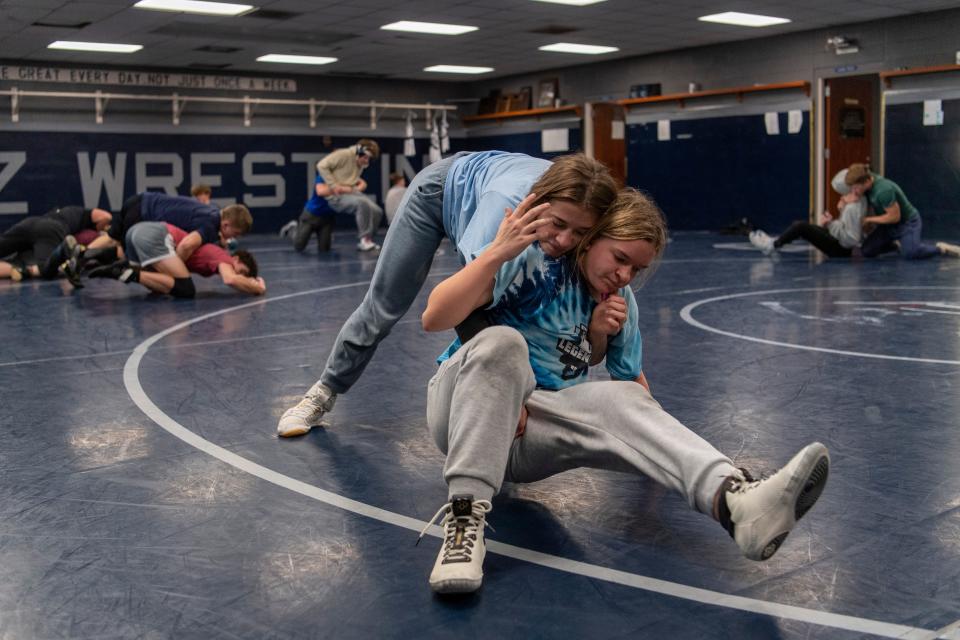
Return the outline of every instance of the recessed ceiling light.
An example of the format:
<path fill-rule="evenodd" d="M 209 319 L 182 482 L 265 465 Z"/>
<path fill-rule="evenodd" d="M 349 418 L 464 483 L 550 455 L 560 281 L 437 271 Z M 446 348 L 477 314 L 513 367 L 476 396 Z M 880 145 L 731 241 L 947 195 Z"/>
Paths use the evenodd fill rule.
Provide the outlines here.
<path fill-rule="evenodd" d="M 539 50 L 545 51 L 571 53 L 594 55 L 619 51 L 617 47 L 578 44 L 571 43 L 556 43 L 539 47 Z"/>
<path fill-rule="evenodd" d="M 699 17 L 698 20 L 708 22 L 741 26 L 756 27 L 762 27 L 788 23 L 792 20 L 782 18 L 737 12 L 725 12 L 723 13 L 710 15 Z"/>
<path fill-rule="evenodd" d="M 133 5 L 136 8 L 155 10 L 226 16 L 237 16 L 255 9 L 254 5 L 213 2 L 201 0 L 140 0 Z"/>
<path fill-rule="evenodd" d="M 568 5 L 577 6 L 584 6 L 594 4 L 601 2 L 606 0 L 534 0 L 540 2 L 545 2 Z"/>
<path fill-rule="evenodd" d="M 448 35 L 458 35 L 470 32 L 475 31 L 479 28 L 472 26 L 412 21 L 399 21 L 393 23 L 381 26 L 380 29 L 387 30 L 401 31 L 422 33 Z"/>
<path fill-rule="evenodd" d="M 468 66 L 452 65 L 436 65 L 424 68 L 424 71 L 429 72 L 449 73 L 470 74 L 478 74 L 492 72 L 495 68 L 487 67 Z"/>
<path fill-rule="evenodd" d="M 116 53 L 130 53 L 138 51 L 142 49 L 143 45 L 90 42 L 64 41 L 56 41 L 50 44 L 46 47 L 52 49 L 82 51 Z"/>
<path fill-rule="evenodd" d="M 299 55 L 277 54 L 266 54 L 255 59 L 260 62 L 286 63 L 291 64 L 306 64 L 321 65 L 335 62 L 339 59 L 332 57 L 309 56 Z"/>

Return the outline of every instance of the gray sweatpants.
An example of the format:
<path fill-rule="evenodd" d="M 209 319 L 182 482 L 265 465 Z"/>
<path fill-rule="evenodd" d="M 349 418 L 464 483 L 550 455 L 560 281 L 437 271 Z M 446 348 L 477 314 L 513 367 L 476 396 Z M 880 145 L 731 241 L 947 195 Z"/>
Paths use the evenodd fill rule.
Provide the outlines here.
<path fill-rule="evenodd" d="M 489 499 L 499 491 L 503 481 L 533 482 L 573 468 L 588 467 L 646 475 L 661 484 L 679 492 L 695 510 L 711 515 L 714 497 L 725 478 L 735 471 L 730 460 L 663 410 L 642 385 L 631 381 L 586 382 L 558 391 L 536 390 L 526 344 L 519 331 L 498 325 L 481 331 L 442 365 L 428 386 L 427 423 L 438 446 L 447 456 L 443 472 L 450 496 L 471 493 L 475 499 Z M 524 435 L 515 438 L 520 409 L 525 403 L 529 414 Z"/>
<path fill-rule="evenodd" d="M 333 210 L 339 213 L 351 214 L 355 216 L 358 238 L 372 237 L 379 226 L 383 215 L 383 209 L 371 199 L 361 194 L 344 194 L 336 196 L 330 196 L 326 198 L 327 202 Z"/>
<path fill-rule="evenodd" d="M 389 228 L 377 261 L 369 288 L 362 302 L 341 328 L 320 381 L 336 393 L 344 393 L 355 383 L 373 356 L 379 342 L 388 335 L 394 325 L 408 310 L 420 291 L 429 271 L 436 251 L 446 234 L 443 224 L 443 195 L 446 178 L 451 166 L 463 152 L 429 166 L 416 175 L 401 201 L 396 216 Z"/>

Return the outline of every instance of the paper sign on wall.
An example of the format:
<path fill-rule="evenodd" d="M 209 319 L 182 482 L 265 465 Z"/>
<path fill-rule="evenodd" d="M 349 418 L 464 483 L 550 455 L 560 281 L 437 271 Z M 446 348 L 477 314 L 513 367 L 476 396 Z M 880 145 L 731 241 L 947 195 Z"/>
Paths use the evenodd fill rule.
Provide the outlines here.
<path fill-rule="evenodd" d="M 764 117 L 766 132 L 769 135 L 779 135 L 780 132 L 779 127 L 779 116 L 778 112 L 766 112 Z"/>
<path fill-rule="evenodd" d="M 943 125 L 943 121 L 942 100 L 925 100 L 923 104 L 923 126 L 938 126 Z"/>
<path fill-rule="evenodd" d="M 566 127 L 561 129 L 546 129 L 541 131 L 541 142 L 542 152 L 563 152 L 569 150 L 569 131 Z"/>
<path fill-rule="evenodd" d="M 659 120 L 657 124 L 657 137 L 658 141 L 666 141 L 670 140 L 671 136 L 671 128 L 669 120 Z"/>
<path fill-rule="evenodd" d="M 793 134 L 799 133 L 802 127 L 803 119 L 802 111 L 798 110 L 790 110 L 788 113 L 788 133 Z"/>
<path fill-rule="evenodd" d="M 611 126 L 611 140 L 621 140 L 625 138 L 625 125 L 624 121 L 620 120 L 621 121 L 612 121 Z"/>

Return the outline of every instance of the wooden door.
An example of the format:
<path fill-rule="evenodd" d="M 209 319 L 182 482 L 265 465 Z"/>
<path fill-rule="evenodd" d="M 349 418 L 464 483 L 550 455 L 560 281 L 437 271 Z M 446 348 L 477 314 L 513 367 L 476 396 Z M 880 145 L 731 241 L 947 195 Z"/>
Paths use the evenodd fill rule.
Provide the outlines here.
<path fill-rule="evenodd" d="M 874 132 L 874 98 L 878 85 L 878 76 L 832 77 L 825 81 L 825 154 L 824 199 L 823 208 L 832 210 L 838 198 L 830 185 L 833 176 L 839 171 L 857 162 L 871 163 Z"/>
<path fill-rule="evenodd" d="M 610 170 L 615 179 L 621 184 L 625 184 L 626 174 L 626 136 L 624 107 L 611 103 L 593 103 L 592 108 L 592 120 L 594 140 L 594 158 L 606 165 Z"/>

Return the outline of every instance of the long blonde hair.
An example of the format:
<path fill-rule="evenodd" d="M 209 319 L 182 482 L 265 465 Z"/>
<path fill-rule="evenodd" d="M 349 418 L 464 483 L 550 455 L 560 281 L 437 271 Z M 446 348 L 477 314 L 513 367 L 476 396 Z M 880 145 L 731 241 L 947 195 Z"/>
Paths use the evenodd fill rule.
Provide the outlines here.
<path fill-rule="evenodd" d="M 621 190 L 607 212 L 593 228 L 583 237 L 576 250 L 575 258 L 578 269 L 584 274 L 584 261 L 588 250 L 595 241 L 602 237 L 625 241 L 642 240 L 650 242 L 655 252 L 654 259 L 649 267 L 643 271 L 642 281 L 649 279 L 659 262 L 667 243 L 667 225 L 664 215 L 652 198 L 638 190 L 629 187 Z"/>

